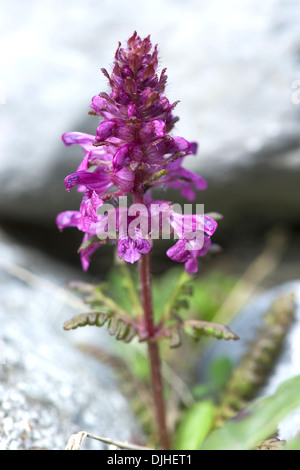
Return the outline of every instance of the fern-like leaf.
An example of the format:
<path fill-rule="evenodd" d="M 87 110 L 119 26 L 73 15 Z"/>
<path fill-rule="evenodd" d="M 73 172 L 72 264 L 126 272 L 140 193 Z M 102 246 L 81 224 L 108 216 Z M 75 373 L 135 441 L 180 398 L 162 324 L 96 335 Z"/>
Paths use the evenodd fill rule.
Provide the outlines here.
<path fill-rule="evenodd" d="M 228 327 L 224 325 L 211 322 L 202 321 L 194 320 L 187 320 L 182 323 L 182 327 L 186 334 L 197 340 L 204 336 L 210 336 L 214 337 L 218 339 L 231 340 L 239 340 L 239 337 Z"/>
<path fill-rule="evenodd" d="M 240 338 L 227 327 L 223 325 L 210 322 L 193 320 L 188 320 L 186 321 L 179 321 L 165 329 L 161 332 L 161 336 L 167 337 L 170 341 L 170 348 L 175 348 L 181 345 L 181 331 L 185 332 L 189 336 L 198 341 L 202 336 L 212 336 L 218 339 L 231 340 L 237 340 Z"/>
<path fill-rule="evenodd" d="M 104 326 L 106 324 L 109 334 L 113 336 L 118 340 L 121 340 L 128 343 L 135 337 L 139 335 L 138 329 L 127 318 L 119 317 L 116 313 L 112 312 L 90 312 L 92 313 L 81 314 L 76 316 L 69 320 L 64 323 L 64 330 L 70 330 L 89 325 L 90 326 L 94 325 L 100 327 Z"/>

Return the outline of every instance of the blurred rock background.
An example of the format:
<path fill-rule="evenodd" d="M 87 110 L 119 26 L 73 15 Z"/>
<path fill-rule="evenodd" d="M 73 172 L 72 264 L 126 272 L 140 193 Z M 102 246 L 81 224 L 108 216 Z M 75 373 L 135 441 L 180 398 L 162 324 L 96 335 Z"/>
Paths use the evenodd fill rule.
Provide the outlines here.
<path fill-rule="evenodd" d="M 16 246 L 22 247 L 27 256 L 14 257 L 14 264 L 24 266 L 40 276 L 35 261 L 38 251 L 47 253 L 53 264 L 64 262 L 69 276 L 78 276 L 79 258 L 76 252 L 82 235 L 72 228 L 60 234 L 55 225 L 56 213 L 69 209 L 77 209 L 81 197 L 74 191 L 66 193 L 63 182 L 66 175 L 73 172 L 81 159 L 80 149 L 64 147 L 60 135 L 67 131 L 96 132 L 97 118 L 88 115 L 91 98 L 101 91 L 107 91 L 107 84 L 99 68 L 110 68 L 118 41 L 125 42 L 135 29 L 141 37 L 150 34 L 154 44 L 159 43 L 161 67 L 167 67 L 169 80 L 166 93 L 170 101 L 181 100 L 176 110 L 180 118 L 175 133 L 199 144 L 199 155 L 188 157 L 186 165 L 208 179 L 208 189 L 198 195 L 197 202 L 205 204 L 206 211 L 217 211 L 225 215 L 214 239 L 223 246 L 223 253 L 215 257 L 209 266 L 240 274 L 263 252 L 271 247 L 271 263 L 261 270 L 258 265 L 260 289 L 299 278 L 300 131 L 300 42 L 300 4 L 298 0 L 208 0 L 154 0 L 150 1 L 66 0 L 21 1 L 13 0 L 1 4 L 0 123 L 0 216 L 2 253 L 14 251 Z M 100 249 L 87 277 L 93 280 L 104 277 L 112 262 L 112 250 Z M 163 245 L 157 244 L 154 254 L 154 271 L 163 272 L 171 263 L 162 253 Z M 55 265 L 44 270 L 42 278 L 55 280 Z M 14 297 L 14 292 L 8 285 L 3 296 Z M 2 296 L 4 321 L 7 306 Z M 31 315 L 28 308 L 22 315 Z M 169 195 L 178 201 L 178 195 Z M 15 276 L 6 272 L 9 279 Z"/>
<path fill-rule="evenodd" d="M 167 67 L 169 79 L 167 93 L 170 101 L 181 100 L 176 110 L 180 118 L 175 133 L 190 140 L 199 142 L 198 156 L 188 158 L 186 164 L 208 179 L 208 190 L 198 195 L 198 202 L 204 202 L 207 209 L 224 213 L 224 219 L 216 236 L 226 246 L 231 240 L 233 246 L 251 240 L 256 247 L 263 243 L 264 232 L 277 222 L 294 231 L 298 227 L 300 147 L 299 121 L 300 115 L 299 92 L 291 87 L 300 77 L 300 33 L 299 29 L 300 5 L 297 0 L 238 1 L 204 0 L 138 2 L 130 0 L 124 5 L 118 0 L 112 3 L 104 0 L 74 1 L 28 1 L 25 6 L 20 0 L 13 0 L 2 7 L 1 24 L 1 81 L 5 94 L 5 102 L 0 109 L 1 140 L 0 145 L 0 216 L 2 223 L 15 229 L 17 236 L 47 248 L 54 255 L 78 262 L 75 251 L 80 235 L 71 229 L 60 235 L 55 228 L 55 216 L 59 211 L 77 208 L 80 197 L 75 190 L 68 194 L 63 185 L 64 176 L 73 172 L 81 158 L 80 149 L 63 147 L 60 134 L 67 131 L 85 131 L 93 133 L 97 126 L 97 118 L 88 115 L 91 97 L 108 88 L 100 67 L 110 68 L 118 41 L 125 41 L 136 28 L 141 37 L 150 34 L 154 43 L 159 43 L 161 67 Z"/>

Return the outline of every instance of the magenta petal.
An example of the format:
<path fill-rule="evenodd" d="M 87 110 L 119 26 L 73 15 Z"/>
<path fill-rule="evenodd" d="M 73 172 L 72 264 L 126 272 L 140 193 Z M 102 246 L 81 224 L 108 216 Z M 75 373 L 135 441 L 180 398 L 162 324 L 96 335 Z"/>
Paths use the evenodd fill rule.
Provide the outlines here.
<path fill-rule="evenodd" d="M 196 256 L 191 256 L 185 263 L 185 268 L 187 273 L 189 274 L 193 274 L 198 272 L 198 262 Z"/>
<path fill-rule="evenodd" d="M 147 141 L 159 138 L 161 138 L 165 137 L 166 129 L 166 125 L 164 121 L 158 119 L 154 119 L 154 120 L 147 121 L 142 127 L 140 134 L 140 138 L 146 143 Z"/>
<path fill-rule="evenodd" d="M 180 175 L 180 177 L 194 185 L 197 190 L 205 190 L 207 187 L 207 182 L 201 176 L 190 171 L 185 169 L 186 168 L 181 168 Z"/>
<path fill-rule="evenodd" d="M 143 254 L 147 254 L 151 250 L 151 246 L 147 240 L 141 238 L 136 240 L 136 247 L 139 252 L 139 253 Z"/>
<path fill-rule="evenodd" d="M 166 125 L 164 121 L 160 120 L 154 120 L 153 123 L 155 133 L 157 137 L 164 137 L 165 135 L 166 129 Z"/>
<path fill-rule="evenodd" d="M 124 252 L 124 260 L 127 262 L 132 264 L 139 260 L 141 256 L 140 252 L 138 250 L 132 241 L 129 243 Z"/>
<path fill-rule="evenodd" d="M 216 230 L 218 225 L 216 221 L 210 217 L 205 215 L 204 218 L 204 229 L 207 234 L 207 235 L 212 236 Z"/>
<path fill-rule="evenodd" d="M 170 147 L 169 151 L 170 153 L 185 152 L 189 150 L 190 150 L 190 143 L 185 139 L 181 137 L 173 137 L 173 142 Z"/>
<path fill-rule="evenodd" d="M 97 210 L 99 206 L 103 205 L 103 201 L 98 195 L 95 191 L 90 190 L 86 190 L 81 203 L 80 208 L 80 212 L 82 216 L 82 220 L 79 228 L 84 231 L 89 229 L 92 222 L 96 223 L 98 221 L 98 217 Z"/>
<path fill-rule="evenodd" d="M 127 114 L 128 118 L 130 118 L 136 116 L 137 111 L 136 110 L 136 105 L 134 103 L 130 103 L 130 106 L 129 104 Z"/>
<path fill-rule="evenodd" d="M 80 252 L 80 255 L 82 267 L 84 271 L 87 271 L 89 267 L 91 255 L 98 249 L 100 245 L 97 242 L 85 249 Z M 85 234 L 83 238 L 83 242 L 85 242 L 89 237 L 89 233 Z"/>
<path fill-rule="evenodd" d="M 67 176 L 65 180 L 65 186 L 68 191 L 73 187 L 77 185 L 84 185 L 89 189 L 97 191 L 100 194 L 104 194 L 112 185 L 109 175 L 104 173 L 98 173 L 86 172 L 78 172 Z"/>
<path fill-rule="evenodd" d="M 98 128 L 97 129 L 97 140 L 103 141 L 105 140 L 112 135 L 113 129 L 115 125 L 115 122 L 110 120 L 109 120 L 102 122 Z"/>
<path fill-rule="evenodd" d="M 211 245 L 211 239 L 209 237 L 205 236 L 204 237 L 204 242 L 203 247 L 199 250 L 198 255 L 199 256 L 205 256 L 209 250 Z"/>
<path fill-rule="evenodd" d="M 113 158 L 113 166 L 116 171 L 119 171 L 129 162 L 130 158 L 130 144 L 126 144 L 118 149 L 116 153 Z"/>
<path fill-rule="evenodd" d="M 56 218 L 56 224 L 60 231 L 61 230 L 67 227 L 77 227 L 81 217 L 81 215 L 79 211 L 64 211 L 66 212 L 59 213 Z"/>
<path fill-rule="evenodd" d="M 77 169 L 77 172 L 82 171 L 87 171 L 89 167 L 89 158 L 88 153 L 84 158 L 80 164 Z"/>
<path fill-rule="evenodd" d="M 179 239 L 175 245 L 168 249 L 166 253 L 169 258 L 175 261 L 180 262 L 184 262 L 187 260 L 188 256 L 186 249 L 186 243 L 185 239 Z"/>
<path fill-rule="evenodd" d="M 195 192 L 191 187 L 189 183 L 185 183 L 187 184 L 183 184 L 181 192 L 182 196 L 186 198 L 187 200 L 192 201 L 194 200 L 196 196 Z"/>
<path fill-rule="evenodd" d="M 111 173 L 111 179 L 113 183 L 126 193 L 130 193 L 132 190 L 134 183 L 135 177 L 135 173 L 131 170 L 128 168 L 124 167 L 123 169 L 115 173 Z"/>
<path fill-rule="evenodd" d="M 119 237 L 118 244 L 118 255 L 121 260 L 122 256 L 127 263 L 133 263 L 139 260 L 142 254 L 146 254 L 151 250 L 151 246 L 148 241 L 142 238 L 137 234 L 137 238 L 132 240 L 129 236 L 125 237 Z"/>
<path fill-rule="evenodd" d="M 121 260 L 123 257 L 126 262 L 133 263 L 140 259 L 140 254 L 136 248 L 135 245 L 134 240 L 133 240 L 128 237 L 124 237 L 126 238 L 119 238 L 118 243 L 118 255 Z"/>
<path fill-rule="evenodd" d="M 80 132 L 67 132 L 62 135 L 62 139 L 64 143 L 66 146 L 75 145 L 80 144 L 78 145 L 87 144 L 91 144 L 95 141 L 95 137 L 92 135 Z"/>

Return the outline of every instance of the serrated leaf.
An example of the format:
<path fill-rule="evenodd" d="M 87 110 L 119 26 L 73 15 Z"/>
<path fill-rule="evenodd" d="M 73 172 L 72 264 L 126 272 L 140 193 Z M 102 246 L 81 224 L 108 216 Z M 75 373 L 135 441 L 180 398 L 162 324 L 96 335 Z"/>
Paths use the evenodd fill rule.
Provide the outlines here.
<path fill-rule="evenodd" d="M 124 340 L 127 336 L 129 334 L 131 327 L 132 329 L 131 325 L 129 325 L 123 322 L 120 326 L 117 334 L 116 335 L 116 339 L 119 340 Z"/>
<path fill-rule="evenodd" d="M 67 330 L 75 329 L 79 327 L 83 327 L 88 325 L 91 326 L 95 325 L 98 326 L 103 326 L 109 318 L 111 314 L 102 312 L 98 313 L 92 312 L 93 313 L 81 314 L 76 316 L 70 319 L 65 322 L 63 327 L 66 331 Z"/>
<path fill-rule="evenodd" d="M 113 316 L 109 318 L 108 325 L 108 331 L 111 336 L 115 336 L 118 333 L 120 325 L 119 319 L 115 316 Z"/>
<path fill-rule="evenodd" d="M 117 340 L 121 340 L 125 342 L 125 343 L 129 343 L 135 336 L 139 336 L 139 330 L 127 319 L 119 316 L 113 312 L 93 312 L 85 314 L 80 314 L 65 322 L 63 328 L 66 330 L 70 330 L 89 325 L 92 326 L 94 325 L 100 327 L 104 326 L 107 322 L 107 326 L 109 334 L 116 337 Z"/>
<path fill-rule="evenodd" d="M 199 339 L 203 336 L 212 336 L 218 339 L 233 340 L 237 340 L 240 338 L 233 332 L 232 332 L 230 328 L 224 325 L 219 324 L 211 322 L 202 321 L 194 320 L 189 320 L 182 322 L 181 326 L 187 334 L 195 339 Z"/>

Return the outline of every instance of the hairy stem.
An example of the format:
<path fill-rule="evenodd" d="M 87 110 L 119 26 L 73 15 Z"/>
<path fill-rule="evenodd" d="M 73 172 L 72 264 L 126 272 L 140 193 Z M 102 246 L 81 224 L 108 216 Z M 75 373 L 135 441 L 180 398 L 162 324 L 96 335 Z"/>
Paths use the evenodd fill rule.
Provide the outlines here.
<path fill-rule="evenodd" d="M 149 336 L 148 345 L 148 355 L 150 364 L 152 393 L 155 411 L 156 424 L 161 446 L 165 450 L 170 449 L 170 445 L 169 440 L 166 423 L 166 419 L 165 406 L 163 392 L 163 384 L 161 370 L 161 363 L 158 343 L 154 340 L 150 340 L 155 336 L 155 328 L 152 303 L 152 282 L 150 258 L 150 253 L 142 255 L 139 261 L 139 276 L 141 297 L 144 313 L 145 325 Z M 135 203 L 141 203 L 143 200 L 143 196 L 137 195 L 134 199 Z"/>

